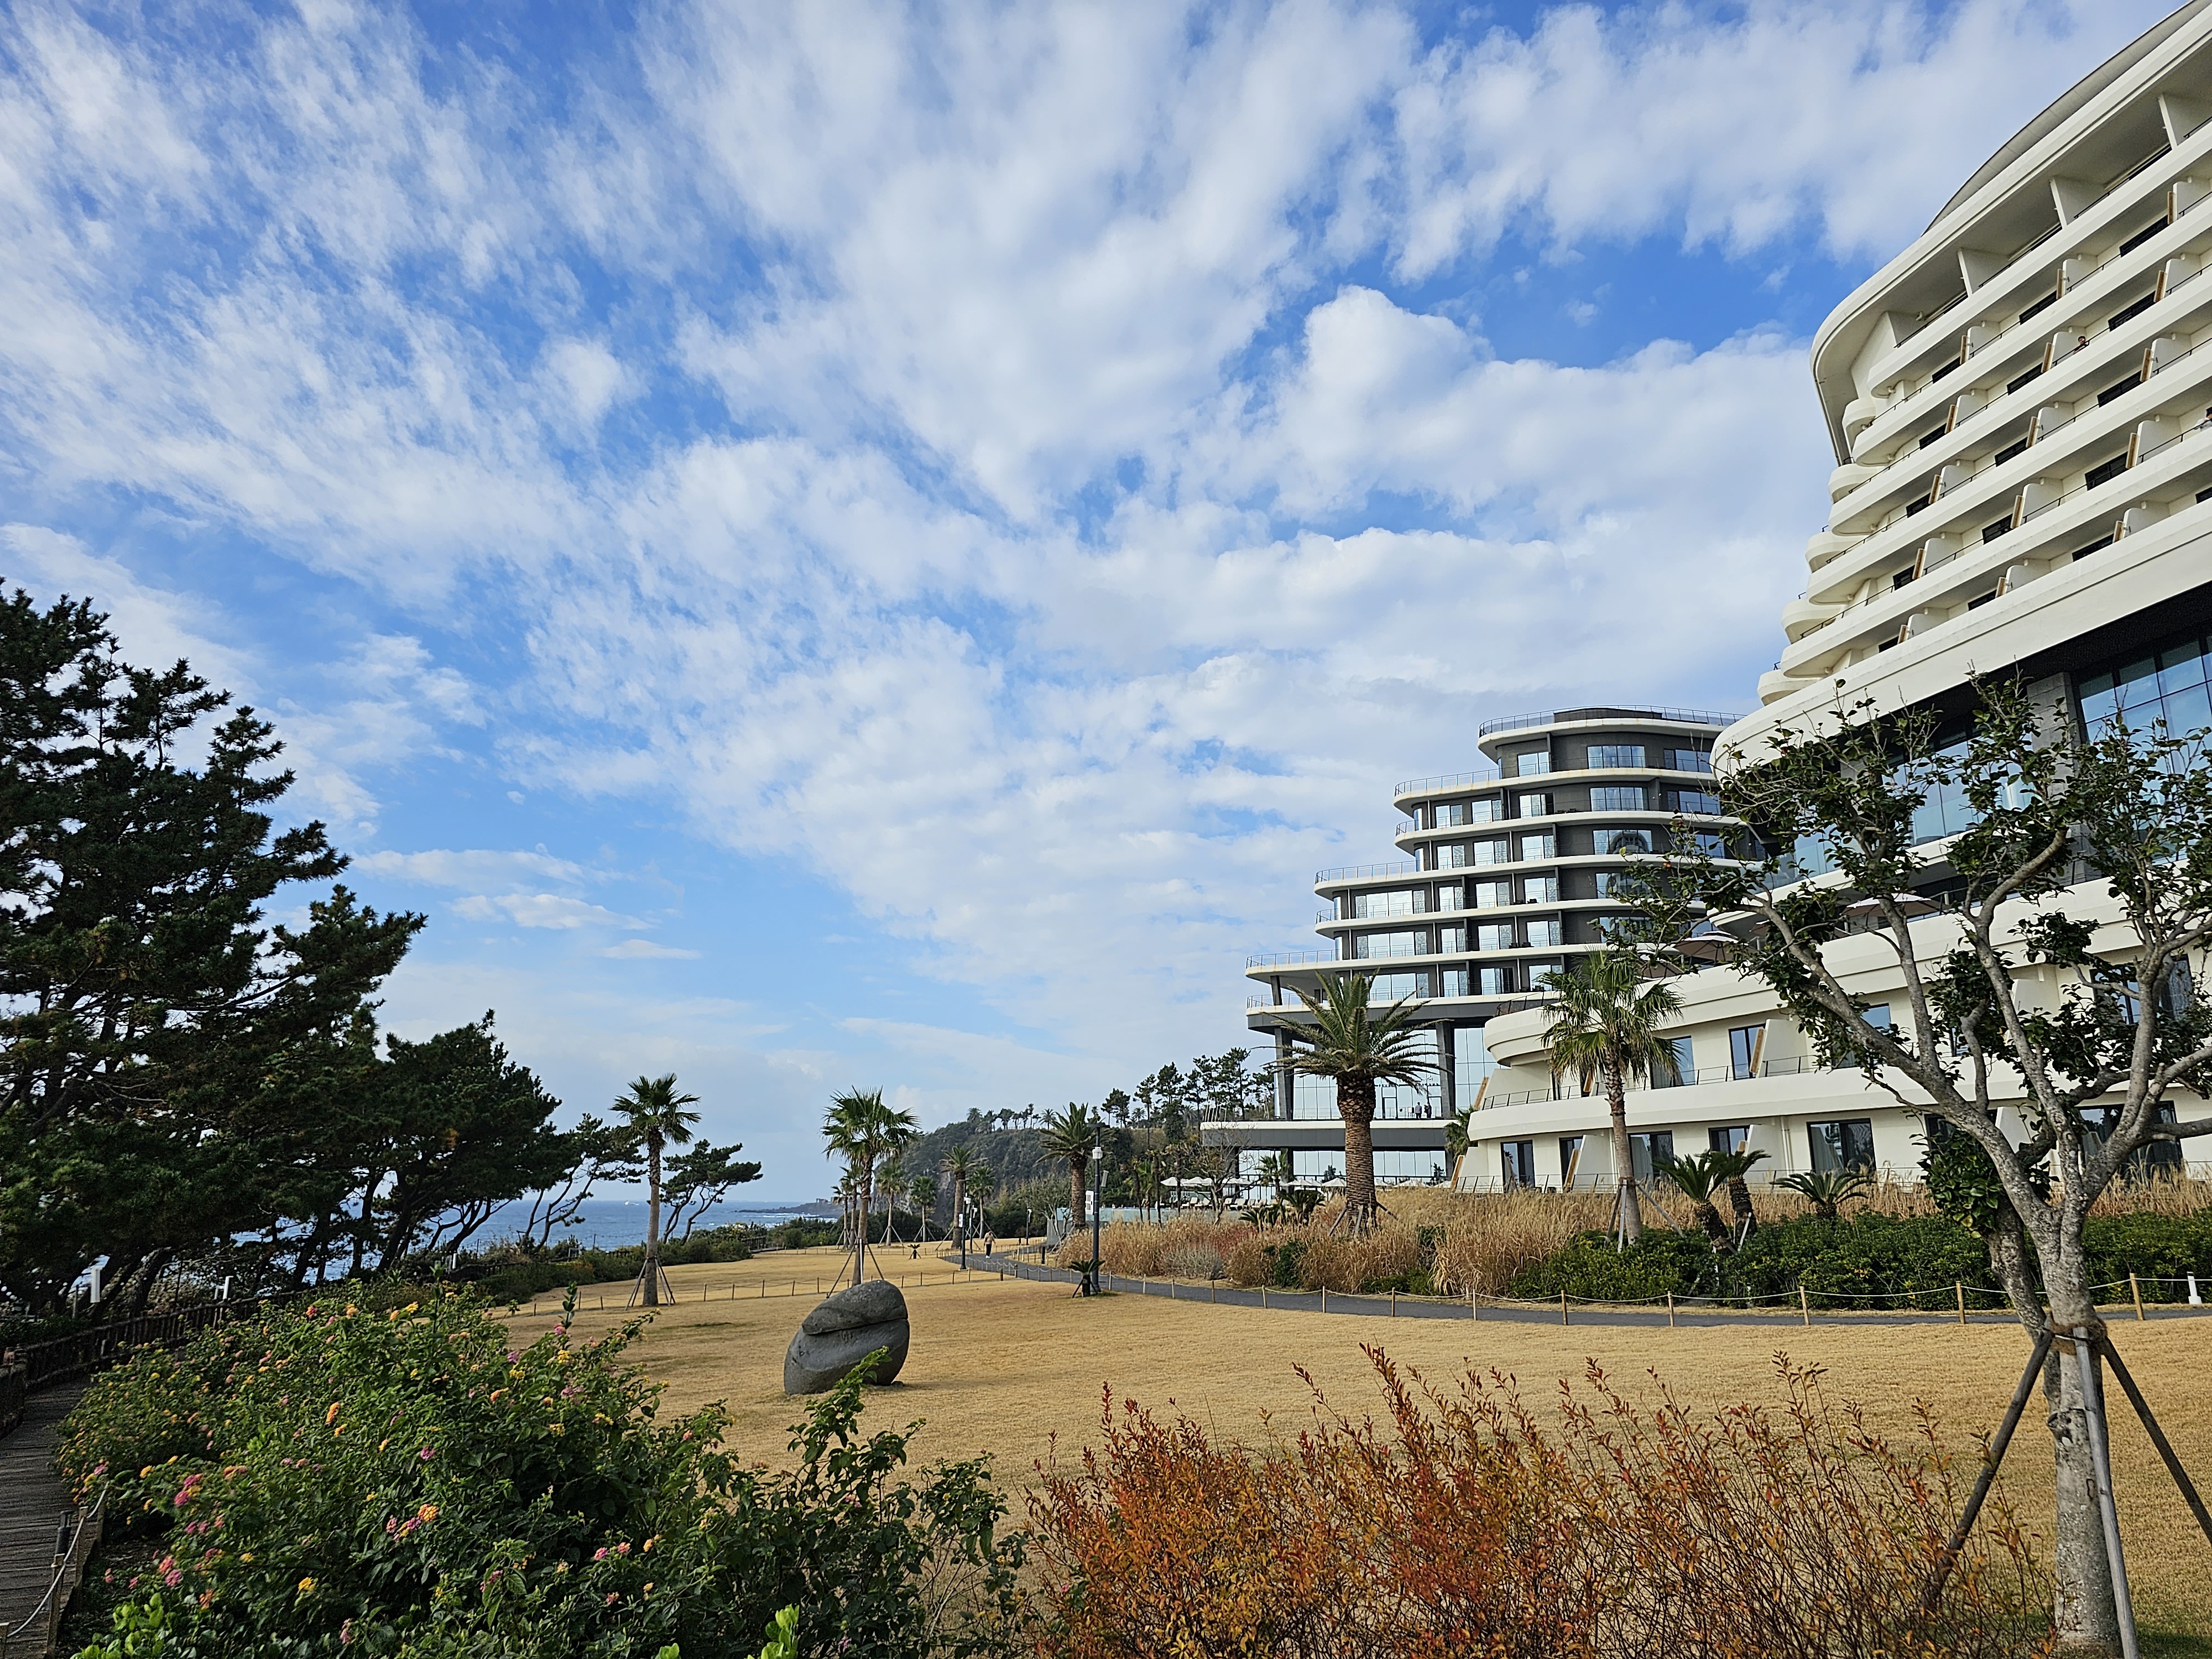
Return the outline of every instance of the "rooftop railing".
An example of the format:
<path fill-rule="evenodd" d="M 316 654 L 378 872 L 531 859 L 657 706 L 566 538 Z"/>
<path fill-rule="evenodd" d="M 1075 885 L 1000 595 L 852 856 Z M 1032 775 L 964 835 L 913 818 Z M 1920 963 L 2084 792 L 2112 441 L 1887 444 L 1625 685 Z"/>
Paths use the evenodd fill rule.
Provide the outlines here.
<path fill-rule="evenodd" d="M 1317 871 L 1315 878 L 1316 884 L 1340 881 L 1389 878 L 1419 873 L 1419 866 L 1417 860 L 1406 860 L 1375 864 L 1338 867 Z"/>
<path fill-rule="evenodd" d="M 1394 787 L 1394 798 L 1416 793 L 1434 793 L 1499 781 L 1502 775 L 1496 768 L 1400 781 Z"/>
<path fill-rule="evenodd" d="M 1557 724 L 1622 720 L 1650 720 L 1724 727 L 1735 724 L 1740 716 L 1731 713 L 1658 707 L 1626 706 L 1606 706 L 1510 716 L 1482 722 L 1478 726 L 1478 738 L 1497 732 Z"/>

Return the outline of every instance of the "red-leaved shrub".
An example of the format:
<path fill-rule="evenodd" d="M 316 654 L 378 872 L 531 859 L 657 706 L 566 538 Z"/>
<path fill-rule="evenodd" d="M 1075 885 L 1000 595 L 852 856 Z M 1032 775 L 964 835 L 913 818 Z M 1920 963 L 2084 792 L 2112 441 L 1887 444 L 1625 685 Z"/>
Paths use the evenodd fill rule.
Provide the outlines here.
<path fill-rule="evenodd" d="M 1815 1370 L 1776 1361 L 1786 1405 L 1693 1413 L 1662 1389 L 1648 1407 L 1628 1400 L 1595 1364 L 1548 1427 L 1497 1374 L 1439 1390 L 1370 1349 L 1388 1408 L 1385 1427 L 1331 1412 L 1316 1390 L 1314 1424 L 1292 1443 L 1261 1450 L 1216 1445 L 1200 1425 L 1107 1398 L 1103 1445 L 1084 1452 L 1079 1469 L 1049 1466 L 1030 1503 L 1043 1567 L 1042 1651 L 1078 1659 L 1228 1654 L 1504 1659 L 1895 1659 L 2035 1654 L 2048 1650 L 2045 1583 L 2002 1497 L 1990 1504 L 1932 1619 L 1914 1612 L 1965 1494 L 1925 1411 L 1909 1448 L 1875 1434 L 1855 1407 L 1831 1403 Z"/>

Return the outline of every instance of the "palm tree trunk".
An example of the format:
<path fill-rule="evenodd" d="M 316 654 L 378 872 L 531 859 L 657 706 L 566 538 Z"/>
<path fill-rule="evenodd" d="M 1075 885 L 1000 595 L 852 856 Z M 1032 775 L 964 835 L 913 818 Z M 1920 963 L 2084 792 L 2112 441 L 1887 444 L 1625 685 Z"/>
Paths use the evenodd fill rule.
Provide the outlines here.
<path fill-rule="evenodd" d="M 659 1304 L 659 1245 L 660 1206 L 661 1146 L 658 1137 L 648 1137 L 648 1219 L 644 1265 L 644 1305 L 656 1308 Z"/>
<path fill-rule="evenodd" d="M 1625 1085 L 1621 1070 L 1616 1060 L 1608 1054 L 1600 1069 L 1609 1111 L 1613 1156 L 1617 1175 L 1621 1236 L 1626 1245 L 1639 1243 L 1643 1229 L 1629 1133 L 1626 1117 Z"/>
<path fill-rule="evenodd" d="M 1085 1184 L 1085 1160 L 1071 1158 L 1069 1164 L 1071 1187 L 1071 1211 L 1073 1229 L 1080 1230 L 1087 1223 L 1087 1211 Z"/>
<path fill-rule="evenodd" d="M 1757 1222 L 1746 1180 L 1741 1176 L 1730 1176 L 1727 1184 L 1735 1228 L 1739 1236 L 1747 1240 L 1757 1229 Z"/>
<path fill-rule="evenodd" d="M 1375 1092 L 1372 1080 L 1360 1079 L 1339 1080 L 1339 1105 L 1345 1133 L 1347 1224 L 1353 1236 L 1362 1236 L 1373 1227 L 1376 1209 L 1371 1124 L 1375 1109 Z"/>

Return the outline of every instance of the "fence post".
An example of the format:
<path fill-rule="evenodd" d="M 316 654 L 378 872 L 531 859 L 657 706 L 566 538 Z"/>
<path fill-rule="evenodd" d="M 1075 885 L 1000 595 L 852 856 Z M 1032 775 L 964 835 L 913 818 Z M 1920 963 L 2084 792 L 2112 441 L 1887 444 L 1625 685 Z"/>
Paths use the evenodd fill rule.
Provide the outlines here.
<path fill-rule="evenodd" d="M 1560 1295 L 1560 1305 L 1561 1321 L 1563 1327 L 1569 1324 L 1569 1316 L 1567 1293 L 1563 1287 Z"/>
<path fill-rule="evenodd" d="M 1954 1291 L 1957 1301 L 1957 1322 L 1963 1328 L 1967 1322 L 1964 1299 L 1962 1281 L 1954 1281 Z"/>
<path fill-rule="evenodd" d="M 1676 1328 L 1676 1316 L 1674 1295 L 1671 1289 L 1666 1292 L 1668 1325 L 1670 1328 Z"/>
<path fill-rule="evenodd" d="M 2145 1313 L 2137 1274 L 2132 1270 L 2130 1274 L 2130 1281 L 2136 1312 L 2139 1322 L 2145 1320 L 2147 1316 Z"/>
<path fill-rule="evenodd" d="M 1805 1290 L 1801 1282 L 1797 1288 L 1801 1306 L 1801 1315 L 1803 1325 L 1809 1327 L 1809 1307 Z"/>

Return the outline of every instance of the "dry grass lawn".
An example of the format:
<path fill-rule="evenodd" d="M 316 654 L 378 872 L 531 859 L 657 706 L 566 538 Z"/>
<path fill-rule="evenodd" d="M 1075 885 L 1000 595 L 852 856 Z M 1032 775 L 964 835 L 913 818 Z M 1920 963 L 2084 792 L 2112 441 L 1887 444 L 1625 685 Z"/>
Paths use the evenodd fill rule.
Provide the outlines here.
<path fill-rule="evenodd" d="M 1692 1404 L 1775 1400 L 1773 1355 L 1825 1367 L 1834 1395 L 1863 1402 L 1879 1425 L 1905 1431 L 1915 1399 L 1933 1405 L 1954 1447 L 1971 1452 L 1972 1435 L 1995 1429 L 2027 1354 L 2020 1330 L 2000 1323 L 1886 1328 L 1832 1322 L 1679 1330 L 1410 1321 L 1252 1310 L 1120 1296 L 1081 1303 L 1063 1285 L 956 1275 L 949 1258 L 882 1252 L 884 1271 L 907 1282 L 914 1351 L 896 1386 L 872 1397 L 884 1422 L 927 1421 L 912 1449 L 921 1462 L 991 1452 L 1002 1481 L 1019 1487 L 1056 1446 L 1066 1458 L 1096 1433 L 1103 1387 L 1160 1408 L 1172 1404 L 1223 1435 L 1259 1440 L 1274 1425 L 1294 1432 L 1312 1403 L 1292 1367 L 1308 1369 L 1338 1407 L 1361 1416 L 1376 1400 L 1361 1344 L 1381 1344 L 1397 1359 L 1443 1380 L 1472 1368 L 1510 1372 L 1534 1398 L 1595 1360 L 1621 1381 L 1655 1371 Z M 801 1408 L 781 1394 L 781 1361 L 789 1337 L 839 1265 L 835 1250 L 774 1254 L 743 1263 L 671 1268 L 678 1294 L 635 1352 L 678 1411 L 720 1399 L 734 1413 L 733 1448 L 763 1463 L 787 1461 L 786 1430 Z M 2114 1455 L 2127 1553 L 2144 1623 L 2179 1635 L 2212 1630 L 2212 1554 L 2115 1384 Z M 2203 1382 L 2212 1362 L 2212 1316 L 2116 1324 L 2115 1340 L 2200 1488 L 2212 1491 L 2212 1400 Z M 2033 1409 L 2008 1461 L 2008 1486 L 2032 1531 L 2048 1533 L 2049 1447 Z M 604 1314 L 589 1291 L 578 1327 L 586 1334 L 619 1322 L 624 1286 L 607 1286 Z M 538 1328 L 557 1304 L 546 1298 L 523 1328 Z"/>

